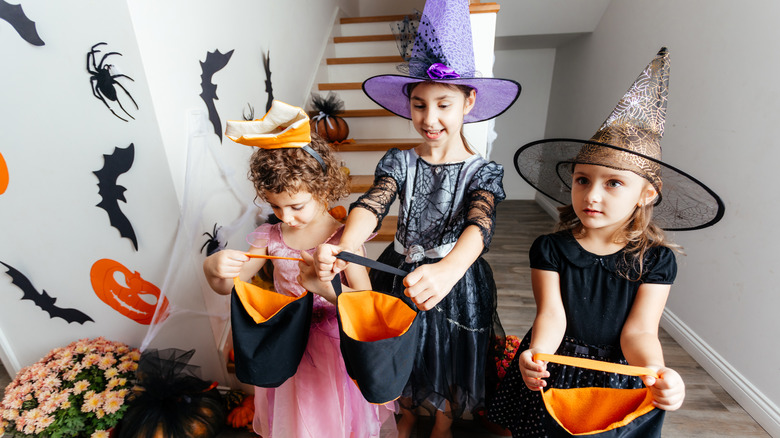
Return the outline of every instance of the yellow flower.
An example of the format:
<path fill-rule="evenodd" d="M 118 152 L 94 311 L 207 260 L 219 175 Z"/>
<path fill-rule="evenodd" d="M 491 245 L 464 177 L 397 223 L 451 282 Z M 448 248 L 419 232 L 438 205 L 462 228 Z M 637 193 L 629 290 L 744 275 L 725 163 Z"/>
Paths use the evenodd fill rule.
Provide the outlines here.
<path fill-rule="evenodd" d="M 74 394 L 79 394 L 85 391 L 89 388 L 90 384 L 87 380 L 80 380 L 74 384 L 73 390 Z"/>
<path fill-rule="evenodd" d="M 104 404 L 105 413 L 112 414 L 116 412 L 120 409 L 124 402 L 124 398 L 117 395 L 113 395 L 108 397 Z"/>
<path fill-rule="evenodd" d="M 102 402 L 99 396 L 93 391 L 88 391 L 85 395 L 84 402 L 81 408 L 81 412 L 96 412 L 102 406 Z"/>
<path fill-rule="evenodd" d="M 110 437 L 110 433 L 108 431 L 104 430 L 97 430 L 89 437 L 92 438 L 108 438 Z"/>
<path fill-rule="evenodd" d="M 110 379 L 117 376 L 119 374 L 119 370 L 115 367 L 110 367 L 112 368 L 107 369 L 104 374 L 107 379 Z"/>
<path fill-rule="evenodd" d="M 39 418 L 36 422 L 36 433 L 41 433 L 49 426 L 54 422 L 54 417 L 49 415 Z"/>

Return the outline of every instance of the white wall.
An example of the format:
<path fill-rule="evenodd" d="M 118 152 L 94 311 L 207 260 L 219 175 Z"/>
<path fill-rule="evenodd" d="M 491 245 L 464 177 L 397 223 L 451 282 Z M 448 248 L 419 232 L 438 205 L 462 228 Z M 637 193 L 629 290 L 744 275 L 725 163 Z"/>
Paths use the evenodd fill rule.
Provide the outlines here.
<path fill-rule="evenodd" d="M 558 49 L 546 136 L 590 137 L 660 47 L 669 46 L 671 58 L 670 89 L 663 159 L 697 177 L 722 197 L 727 208 L 723 221 L 706 230 L 676 233 L 673 238 L 685 247 L 688 256 L 680 258 L 678 278 L 672 290 L 665 327 L 679 336 L 689 329 L 685 343 L 699 348 L 694 355 L 770 433 L 780 437 L 777 406 L 780 402 L 780 355 L 777 338 L 780 333 L 778 282 L 780 278 L 776 254 L 780 241 L 775 230 L 780 208 L 775 179 L 780 153 L 777 143 L 777 122 L 780 118 L 780 86 L 776 78 L 780 63 L 771 44 L 780 38 L 776 17 L 780 16 L 780 4 L 767 0 L 736 2 L 724 0 L 655 1 L 625 0 L 612 1 L 594 34 Z"/>
<path fill-rule="evenodd" d="M 163 290 L 178 218 L 178 206 L 159 132 L 156 116 L 126 3 L 82 0 L 66 3 L 26 1 L 23 9 L 35 23 L 45 45 L 37 48 L 23 41 L 5 21 L 0 22 L 0 55 L 5 61 L 0 78 L 7 85 L 2 92 L 3 120 L 0 129 L 0 150 L 8 164 L 10 184 L 0 199 L 0 260 L 23 273 L 38 291 L 47 291 L 60 307 L 77 309 L 93 319 L 82 324 L 51 317 L 29 300 L 21 300 L 22 291 L 0 268 L 0 346 L 3 362 L 11 374 L 41 358 L 49 350 L 81 338 L 102 336 L 138 347 L 148 327 L 121 315 L 98 298 L 90 282 L 90 269 L 98 259 L 111 258 Z M 97 177 L 92 173 L 104 167 L 104 155 L 112 154 L 115 148 L 127 148 L 132 142 L 135 152 L 132 167 L 117 177 L 116 183 L 124 188 L 125 201 L 117 204 L 137 235 L 138 250 L 111 225 L 106 211 L 96 207 L 100 200 Z M 106 41 L 96 61 L 109 51 L 121 52 L 105 60 L 133 79 L 117 79 L 137 101 L 138 110 L 120 90 L 119 98 L 134 120 L 123 114 L 114 102 L 110 105 L 129 121 L 118 120 L 93 94 L 85 59 L 92 45 Z M 199 362 L 213 370 L 217 358 L 203 345 L 213 347 L 209 325 L 185 325 L 188 337 L 181 337 L 169 347 L 197 348 Z M 198 295 L 187 299 L 192 308 L 204 309 Z M 172 308 L 180 303 L 172 300 Z"/>
<path fill-rule="evenodd" d="M 266 74 L 262 62 L 262 53 L 269 51 L 274 98 L 302 107 L 307 104 L 316 69 L 321 60 L 334 19 L 339 15 L 357 15 L 357 0 L 332 0 L 324 1 L 286 0 L 282 2 L 267 0 L 234 0 L 217 5 L 207 0 L 174 0 L 168 1 L 138 0 L 128 2 L 160 124 L 160 128 L 178 197 L 182 196 L 185 170 L 188 114 L 192 111 L 206 111 L 205 105 L 200 96 L 200 61 L 204 61 L 207 53 L 219 49 L 221 53 L 235 50 L 227 66 L 214 75 L 218 99 L 215 103 L 221 118 L 223 133 L 226 119 L 240 119 L 249 102 L 255 109 L 255 117 L 260 118 L 265 112 L 267 96 L 265 89 Z M 244 169 L 251 149 L 224 139 L 222 143 L 226 161 Z M 247 193 L 253 193 L 247 182 Z"/>
<path fill-rule="evenodd" d="M 391 1 L 375 0 L 359 0 L 359 6 L 360 16 L 376 16 L 389 15 L 408 14 L 415 10 L 422 12 L 426 0 L 395 0 Z"/>
<path fill-rule="evenodd" d="M 543 35 L 592 32 L 611 0 L 497 0 L 500 6 L 499 18 L 496 33 L 496 37 L 532 35 Z"/>
<path fill-rule="evenodd" d="M 502 115 L 495 119 L 495 129 L 498 137 L 493 146 L 490 158 L 504 166 L 504 175 L 503 184 L 508 199 L 533 199 L 536 191 L 520 177 L 514 166 L 514 155 L 518 148 L 526 143 L 543 138 L 555 57 L 555 49 L 545 49 L 513 50 L 497 50 L 493 76 L 516 80 L 522 87 L 521 93 L 514 105 Z"/>
<path fill-rule="evenodd" d="M 224 365 L 214 342 L 224 334 L 214 322 L 225 316 L 227 301 L 206 288 L 200 266 L 204 255 L 198 251 L 214 221 L 231 221 L 254 196 L 244 175 L 251 148 L 219 141 L 205 117 L 206 107 L 200 97 L 201 65 L 209 51 L 235 52 L 226 67 L 214 75 L 221 121 L 239 118 L 250 101 L 258 118 L 264 113 L 266 98 L 261 52 L 270 50 L 274 97 L 300 106 L 305 104 L 333 22 L 339 14 L 356 14 L 358 0 L 303 1 L 234 0 L 217 5 L 206 1 L 153 1 L 102 2 L 79 0 L 65 4 L 28 0 L 22 5 L 46 44 L 38 48 L 22 40 L 7 22 L 0 20 L 0 56 L 6 60 L 0 78 L 7 85 L 2 94 L 4 117 L 0 130 L 0 150 L 8 166 L 10 182 L 0 201 L 0 260 L 24 273 L 39 291 L 45 289 L 61 307 L 76 308 L 95 320 L 81 325 L 50 317 L 28 300 L 20 300 L 22 293 L 0 265 L 0 358 L 11 374 L 41 358 L 47 351 L 80 338 L 103 336 L 135 346 L 196 348 L 194 363 L 203 367 L 203 376 L 224 382 Z M 147 327 L 122 316 L 100 300 L 90 286 L 90 266 L 100 258 L 114 259 L 163 290 L 171 302 L 171 316 L 152 339 Z M 128 107 L 135 120 L 121 121 L 93 96 L 84 60 L 91 46 L 102 40 L 109 44 L 102 49 L 121 52 L 107 60 L 135 81 L 121 80 L 138 103 L 139 109 Z M 126 203 L 118 203 L 138 237 L 138 251 L 110 225 L 106 212 L 94 206 L 101 201 L 94 172 L 103 166 L 103 154 L 135 144 L 135 159 L 131 170 L 119 176 L 116 183 L 125 187 Z M 227 199 L 217 199 L 220 209 L 206 203 L 195 229 L 179 222 L 187 159 L 203 173 L 188 175 L 195 197 L 228 191 Z M 235 198 L 218 171 L 231 170 L 230 180 L 243 183 Z M 228 242 L 238 248 L 247 246 L 238 233 Z"/>

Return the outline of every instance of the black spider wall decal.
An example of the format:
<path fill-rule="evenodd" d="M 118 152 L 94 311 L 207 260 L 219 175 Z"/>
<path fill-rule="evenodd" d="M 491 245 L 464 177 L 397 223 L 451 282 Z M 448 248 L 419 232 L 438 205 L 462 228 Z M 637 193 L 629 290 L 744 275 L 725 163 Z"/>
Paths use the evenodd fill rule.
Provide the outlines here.
<path fill-rule="evenodd" d="M 117 79 L 126 79 L 133 81 L 135 80 L 125 74 L 114 74 L 114 65 L 105 63 L 108 57 L 114 55 L 123 56 L 118 52 L 108 52 L 103 54 L 98 63 L 97 58 L 102 51 L 97 47 L 108 44 L 103 41 L 93 45 L 86 58 L 86 66 L 87 70 L 90 75 L 90 81 L 94 97 L 103 102 L 108 109 L 117 117 L 125 122 L 129 121 L 116 113 L 108 101 L 113 102 L 129 117 L 133 119 L 135 118 L 126 110 L 119 97 L 118 89 L 120 88 L 138 110 L 138 105 L 128 91 Z"/>
<path fill-rule="evenodd" d="M 218 232 L 223 227 L 218 227 L 215 222 L 212 233 L 207 232 L 203 233 L 204 236 L 208 236 L 208 240 L 203 244 L 200 250 L 201 254 L 205 248 L 206 250 L 206 255 L 209 256 L 225 248 L 227 244 L 226 241 L 224 245 L 219 242 L 218 237 Z"/>

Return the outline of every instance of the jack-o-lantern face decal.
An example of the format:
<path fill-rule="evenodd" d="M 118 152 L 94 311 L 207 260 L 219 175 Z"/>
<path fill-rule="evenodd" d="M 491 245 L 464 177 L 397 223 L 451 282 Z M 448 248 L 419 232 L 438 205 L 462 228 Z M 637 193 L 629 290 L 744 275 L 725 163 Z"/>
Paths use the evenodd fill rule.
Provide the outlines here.
<path fill-rule="evenodd" d="M 8 185 L 9 181 L 9 175 L 6 163 L 1 153 L 0 155 L 0 194 L 4 193 Z"/>
<path fill-rule="evenodd" d="M 97 296 L 104 302 L 123 315 L 141 324 L 149 325 L 153 321 L 154 313 L 160 298 L 160 289 L 153 284 L 143 279 L 138 272 L 133 273 L 121 264 L 109 259 L 100 259 L 92 266 L 90 274 L 93 289 Z M 168 303 L 167 298 L 163 296 L 159 315 L 153 322 L 161 322 L 168 316 Z"/>

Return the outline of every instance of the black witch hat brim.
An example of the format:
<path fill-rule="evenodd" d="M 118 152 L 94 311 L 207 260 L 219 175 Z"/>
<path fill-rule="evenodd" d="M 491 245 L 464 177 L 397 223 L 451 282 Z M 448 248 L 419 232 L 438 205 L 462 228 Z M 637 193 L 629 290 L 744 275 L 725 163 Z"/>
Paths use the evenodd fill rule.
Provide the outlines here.
<path fill-rule="evenodd" d="M 387 74 L 372 77 L 363 82 L 362 87 L 365 94 L 377 104 L 400 117 L 411 119 L 410 101 L 405 92 L 408 84 L 430 81 L 447 84 L 468 86 L 476 90 L 476 99 L 475 104 L 471 111 L 464 116 L 464 123 L 474 123 L 491 119 L 500 115 L 513 105 L 521 93 L 521 85 L 516 81 L 509 79 L 487 77 L 440 79 L 421 78 L 410 76 Z"/>
<path fill-rule="evenodd" d="M 717 194 L 694 177 L 675 167 L 654 158 L 626 149 L 607 144 L 586 140 L 562 138 L 556 138 L 536 141 L 524 145 L 514 155 L 514 166 L 522 178 L 542 194 L 563 205 L 571 204 L 571 183 L 573 166 L 578 163 L 604 165 L 600 163 L 588 163 L 576 160 L 581 148 L 587 144 L 608 148 L 634 155 L 658 164 L 661 169 L 662 188 L 661 195 L 653 209 L 653 219 L 663 229 L 669 231 L 681 231 L 705 228 L 713 225 L 722 219 L 725 209 L 724 203 Z M 630 170 L 614 166 L 619 170 Z"/>

